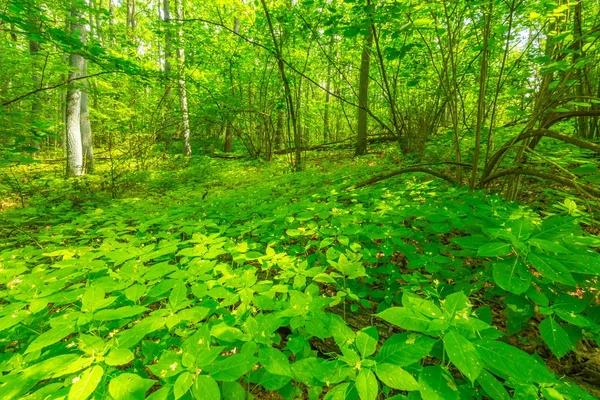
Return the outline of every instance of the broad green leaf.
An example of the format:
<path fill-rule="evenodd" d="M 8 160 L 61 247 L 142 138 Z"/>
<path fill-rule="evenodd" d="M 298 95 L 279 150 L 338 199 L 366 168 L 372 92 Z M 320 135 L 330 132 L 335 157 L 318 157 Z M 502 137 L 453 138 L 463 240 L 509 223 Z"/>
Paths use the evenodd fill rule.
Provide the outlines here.
<path fill-rule="evenodd" d="M 236 381 L 253 368 L 258 361 L 256 358 L 250 355 L 242 354 L 234 354 L 214 363 L 211 365 L 205 368 L 210 371 L 213 378 L 219 381 L 230 382 Z"/>
<path fill-rule="evenodd" d="M 29 311 L 34 314 L 46 309 L 48 305 L 48 301 L 45 299 L 35 299 L 30 303 L 29 307 Z"/>
<path fill-rule="evenodd" d="M 130 373 L 125 373 L 120 375 L 119 375 L 111 380 L 108 386 L 109 392 L 114 400 L 133 400 L 144 399 L 147 391 L 149 389 L 154 385 L 155 380 L 145 379 L 136 374 Z"/>
<path fill-rule="evenodd" d="M 272 347 L 265 347 L 260 349 L 259 354 L 259 358 L 261 363 L 266 370 L 272 374 L 285 376 L 292 377 L 289 359 L 280 351 Z"/>
<path fill-rule="evenodd" d="M 338 383 L 344 381 L 355 365 L 351 367 L 345 362 L 339 358 L 335 360 L 330 360 L 324 361 L 318 364 L 316 368 L 313 369 L 313 373 L 316 378 L 320 381 L 330 385 Z"/>
<path fill-rule="evenodd" d="M 375 352 L 377 344 L 379 339 L 379 335 L 376 327 L 371 326 L 363 329 L 356 334 L 356 345 L 362 357 L 365 358 L 371 355 Z"/>
<path fill-rule="evenodd" d="M 68 324 L 64 324 L 51 329 L 43 333 L 39 336 L 30 344 L 24 354 L 27 354 L 39 350 L 56 343 L 60 341 L 74 332 L 75 332 L 75 326 Z"/>
<path fill-rule="evenodd" d="M 312 278 L 312 280 L 316 282 L 327 283 L 336 284 L 336 283 L 335 279 L 328 274 L 323 273 L 319 273 Z"/>
<path fill-rule="evenodd" d="M 3 383 L 0 383 L 0 393 L 7 399 L 14 399 L 18 398 L 36 385 L 39 380 L 62 376 L 62 374 L 56 374 L 55 371 L 64 371 L 65 367 L 77 362 L 81 359 L 81 354 L 67 354 L 53 357 L 31 366 L 24 369 L 22 373 L 15 376 Z M 73 373 L 79 371 L 75 370 Z"/>
<path fill-rule="evenodd" d="M 148 334 L 162 328 L 165 323 L 164 319 L 159 317 L 147 317 L 129 329 L 118 333 L 115 337 L 118 348 L 130 348 L 134 346 Z"/>
<path fill-rule="evenodd" d="M 590 275 L 600 275 L 600 258 L 597 253 L 596 253 L 591 250 L 586 251 L 581 251 L 580 254 L 561 257 L 561 262 L 568 267 L 569 270 L 574 273 Z"/>
<path fill-rule="evenodd" d="M 173 387 L 174 397 L 176 400 L 182 397 L 189 391 L 192 386 L 194 379 L 194 375 L 187 371 L 180 374 L 175 382 Z"/>
<path fill-rule="evenodd" d="M 0 319 L 0 332 L 6 330 L 19 323 L 29 316 L 31 313 L 26 310 L 20 310 L 9 314 L 1 318 Z"/>
<path fill-rule="evenodd" d="M 243 341 L 248 340 L 248 335 L 244 334 L 240 329 L 226 325 L 225 323 L 221 323 L 212 327 L 211 331 L 211 335 L 221 340 L 226 342 L 230 342 Z"/>
<path fill-rule="evenodd" d="M 482 246 L 478 249 L 477 256 L 480 257 L 493 257 L 504 256 L 512 251 L 512 246 L 510 243 L 502 242 L 491 242 L 493 243 L 488 243 Z"/>
<path fill-rule="evenodd" d="M 193 366 L 200 368 L 204 368 L 214 362 L 214 361 L 223 351 L 226 347 L 218 346 L 213 346 L 208 349 L 204 348 L 194 349 L 193 354 L 194 359 L 193 362 Z"/>
<path fill-rule="evenodd" d="M 112 309 L 102 310 L 97 312 L 93 314 L 93 319 L 99 321 L 108 321 L 120 319 L 124 319 L 132 317 L 143 313 L 149 310 L 145 307 L 139 306 L 125 306 L 116 309 Z"/>
<path fill-rule="evenodd" d="M 448 295 L 442 302 L 445 314 L 452 319 L 456 313 L 462 312 L 462 314 L 470 312 L 472 306 L 467 296 L 461 291 Z"/>
<path fill-rule="evenodd" d="M 556 315 L 565 321 L 570 323 L 576 326 L 586 328 L 586 327 L 595 326 L 594 322 L 583 316 L 574 312 L 568 311 L 561 309 L 557 308 L 553 308 Z"/>
<path fill-rule="evenodd" d="M 325 396 L 323 400 L 346 400 L 350 398 L 349 396 L 351 391 L 351 383 L 343 383 L 336 386 L 329 390 Z"/>
<path fill-rule="evenodd" d="M 241 386 L 239 382 L 222 382 L 221 386 L 222 388 L 223 400 L 246 400 L 246 394 L 245 389 Z M 197 397 L 198 400 L 205 400 L 201 397 Z"/>
<path fill-rule="evenodd" d="M 505 224 L 507 228 L 518 240 L 522 242 L 529 238 L 536 229 L 535 225 L 527 218 L 523 217 L 517 218 L 519 219 L 509 221 Z"/>
<path fill-rule="evenodd" d="M 126 298 L 134 302 L 136 302 L 145 294 L 147 289 L 146 285 L 139 283 L 138 283 L 126 289 L 125 292 Z"/>
<path fill-rule="evenodd" d="M 405 307 L 391 307 L 376 315 L 389 323 L 405 329 L 420 332 L 428 332 L 431 320 L 420 313 Z"/>
<path fill-rule="evenodd" d="M 493 400 L 508 400 L 512 399 L 502 384 L 491 374 L 487 371 L 483 370 L 477 379 L 477 381 L 481 386 L 484 390 L 487 395 Z"/>
<path fill-rule="evenodd" d="M 218 385 L 216 381 L 210 376 L 206 375 L 198 375 L 193 383 L 191 388 L 191 392 L 195 399 L 202 400 L 220 400 L 221 396 L 220 390 Z"/>
<path fill-rule="evenodd" d="M 82 298 L 82 311 L 93 312 L 98 309 L 104 299 L 105 293 L 104 289 L 97 285 L 93 285 L 87 289 Z"/>
<path fill-rule="evenodd" d="M 409 292 L 405 292 L 402 297 L 402 303 L 404 307 L 417 311 L 429 318 L 441 318 L 443 314 L 439 308 L 432 302 L 424 299 Z"/>
<path fill-rule="evenodd" d="M 506 291 L 516 294 L 521 294 L 528 290 L 531 283 L 531 275 L 524 263 L 517 257 L 513 257 L 508 259 L 496 262 L 493 265 L 493 277 L 496 284 Z"/>
<path fill-rule="evenodd" d="M 567 333 L 561 325 L 551 316 L 549 316 L 542 321 L 539 325 L 539 330 L 542 338 L 556 357 L 560 358 L 567 354 L 571 350 L 572 346 L 571 341 Z"/>
<path fill-rule="evenodd" d="M 528 241 L 528 243 L 535 246 L 544 251 L 552 252 L 558 254 L 568 254 L 572 252 L 561 245 L 555 242 L 538 238 L 533 238 Z"/>
<path fill-rule="evenodd" d="M 414 333 L 405 332 L 400 334 L 393 335 L 384 342 L 376 357 L 377 363 L 389 363 L 403 367 L 418 362 L 430 353 L 436 341 L 430 337 Z"/>
<path fill-rule="evenodd" d="M 82 375 L 82 376 L 75 380 L 69 391 L 68 400 L 85 400 L 95 391 L 104 374 L 104 369 L 100 366 L 97 365 L 86 370 Z"/>
<path fill-rule="evenodd" d="M 419 385 L 412 375 L 400 367 L 399 366 L 387 363 L 378 364 L 376 368 L 376 373 L 379 379 L 387 386 L 391 388 L 406 391 L 410 391 L 419 390 Z"/>
<path fill-rule="evenodd" d="M 532 236 L 532 238 L 538 238 L 552 241 L 557 240 L 562 240 L 563 237 L 567 237 L 571 234 L 580 234 L 581 228 L 575 218 L 568 216 L 552 216 L 542 222 L 542 231 Z"/>
<path fill-rule="evenodd" d="M 370 369 L 366 368 L 362 368 L 358 374 L 355 382 L 358 393 L 361 400 L 376 400 L 379 392 L 379 386 L 376 378 L 374 374 Z"/>
<path fill-rule="evenodd" d="M 336 343 L 340 348 L 345 346 L 355 341 L 355 334 L 353 330 L 347 326 L 343 319 L 337 314 L 332 314 L 331 317 L 329 327 L 328 327 Z"/>
<path fill-rule="evenodd" d="M 450 360 L 471 382 L 475 381 L 483 369 L 483 363 L 476 349 L 472 343 L 457 332 L 451 331 L 446 334 L 443 339 L 445 349 L 448 354 Z"/>
<path fill-rule="evenodd" d="M 134 355 L 132 351 L 128 349 L 112 349 L 105 358 L 104 362 L 108 365 L 113 366 L 125 365 L 134 360 Z"/>
<path fill-rule="evenodd" d="M 280 389 L 284 387 L 289 384 L 292 379 L 291 377 L 282 376 L 273 374 L 264 369 L 258 369 L 252 371 L 248 376 L 247 380 L 252 383 L 254 383 L 262 386 L 268 391 L 275 391 Z"/>
<path fill-rule="evenodd" d="M 568 285 L 575 286 L 576 282 L 566 266 L 565 266 L 558 261 L 543 254 L 538 254 L 534 252 L 528 253 L 528 262 L 539 272 L 551 281 L 563 283 Z"/>
<path fill-rule="evenodd" d="M 440 366 L 428 366 L 423 368 L 419 376 L 418 382 L 420 386 L 420 392 L 423 400 L 457 400 L 460 398 L 458 390 L 454 381 L 449 373 Z"/>
<path fill-rule="evenodd" d="M 187 296 L 187 287 L 185 283 L 181 280 L 177 280 L 171 291 L 169 298 L 169 304 L 172 309 L 174 309 L 180 304 L 186 300 Z"/>
<path fill-rule="evenodd" d="M 531 383 L 529 382 L 542 383 L 549 383 L 556 382 L 553 374 L 548 371 L 545 366 L 541 364 L 534 358 L 528 354 L 508 344 L 501 342 L 489 340 L 485 340 L 473 343 L 485 364 L 486 368 L 496 375 L 510 378 L 518 382 Z"/>
<path fill-rule="evenodd" d="M 147 398 L 146 396 L 146 400 L 169 400 L 170 396 L 171 393 L 173 389 L 171 384 L 168 384 L 155 391 L 153 391 Z"/>

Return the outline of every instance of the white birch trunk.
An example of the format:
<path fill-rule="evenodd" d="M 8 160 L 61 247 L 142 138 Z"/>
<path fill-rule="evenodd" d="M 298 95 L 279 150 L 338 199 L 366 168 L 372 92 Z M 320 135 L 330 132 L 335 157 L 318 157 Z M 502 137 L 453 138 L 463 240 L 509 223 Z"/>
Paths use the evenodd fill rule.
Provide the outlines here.
<path fill-rule="evenodd" d="M 92 139 L 92 134 L 89 111 L 88 95 L 89 85 L 88 81 L 86 78 L 83 84 L 84 89 L 81 94 L 80 105 L 80 124 L 82 148 L 84 172 L 88 173 L 92 171 L 94 166 Z M 84 60 L 82 74 L 87 74 L 87 61 Z"/>
<path fill-rule="evenodd" d="M 191 144 L 190 142 L 191 138 L 187 97 L 185 74 L 185 53 L 183 47 L 183 31 L 180 25 L 178 31 L 179 44 L 177 52 L 179 63 L 179 83 L 180 105 L 182 113 L 184 147 L 184 154 L 187 156 L 191 156 Z M 177 17 L 178 21 L 183 19 L 183 0 L 178 0 L 176 8 Z"/>
<path fill-rule="evenodd" d="M 72 81 L 68 86 L 67 96 L 66 117 L 66 127 L 67 171 L 67 176 L 79 176 L 83 175 L 83 152 L 81 130 L 81 92 L 77 82 L 72 80 L 80 76 L 84 67 L 84 61 L 83 57 L 77 54 L 71 54 L 69 63 L 71 70 L 69 73 L 69 80 Z M 78 21 L 72 23 L 72 29 L 73 33 L 78 34 L 81 40 L 85 40 L 85 29 L 78 20 L 82 17 L 74 10 L 72 13 L 73 18 Z"/>

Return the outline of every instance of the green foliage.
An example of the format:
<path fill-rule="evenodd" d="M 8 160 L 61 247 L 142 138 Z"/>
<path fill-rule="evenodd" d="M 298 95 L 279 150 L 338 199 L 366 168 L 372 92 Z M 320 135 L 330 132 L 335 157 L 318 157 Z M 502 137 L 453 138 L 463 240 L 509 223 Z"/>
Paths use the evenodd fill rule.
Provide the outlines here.
<path fill-rule="evenodd" d="M 83 208 L 43 208 L 32 215 L 26 208 L 3 215 L 20 230 L 5 236 L 0 252 L 1 281 L 0 330 L 3 336 L 0 366 L 5 374 L 0 390 L 7 399 L 53 392 L 65 398 L 227 399 L 253 397 L 258 390 L 277 391 L 285 398 L 293 398 L 303 391 L 313 398 L 323 395 L 328 399 L 375 399 L 380 395 L 430 399 L 454 399 L 485 395 L 497 400 L 522 393 L 549 396 L 588 396 L 549 371 L 539 359 L 507 343 L 538 316 L 540 337 L 556 357 L 564 357 L 583 337 L 594 341 L 600 331 L 587 279 L 598 274 L 600 259 L 591 249 L 598 240 L 583 233 L 574 216 L 554 216 L 542 219 L 526 208 L 483 193 L 435 186 L 432 182 L 412 179 L 359 190 L 344 190 L 356 181 L 356 170 L 332 167 L 324 178 L 307 172 L 281 176 L 244 176 L 248 164 L 236 162 L 235 169 L 205 183 L 216 189 L 203 201 L 204 187 L 185 186 L 158 196 L 89 204 Z M 488 308 L 473 305 L 503 299 L 515 319 L 506 335 Z M 336 343 L 324 357 L 311 346 L 314 342 Z M 367 326 L 355 326 L 352 316 L 363 316 Z M 568 294 L 578 288 L 585 293 L 581 299 Z"/>

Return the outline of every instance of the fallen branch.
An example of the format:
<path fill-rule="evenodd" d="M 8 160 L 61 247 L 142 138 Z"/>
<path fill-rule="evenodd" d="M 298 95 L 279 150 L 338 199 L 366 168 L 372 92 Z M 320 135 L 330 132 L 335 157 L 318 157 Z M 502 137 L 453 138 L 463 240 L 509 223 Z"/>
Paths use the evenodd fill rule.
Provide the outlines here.
<path fill-rule="evenodd" d="M 220 154 L 215 153 L 211 154 L 211 157 L 215 158 L 233 160 L 246 158 L 249 156 L 243 155 L 234 155 Z"/>
<path fill-rule="evenodd" d="M 344 140 L 335 142 L 328 143 L 312 146 L 302 148 L 301 151 L 312 151 L 327 150 L 332 147 L 347 148 L 353 147 L 355 143 L 347 143 L 354 138 L 349 138 Z M 399 139 L 397 137 L 388 135 L 376 135 L 378 136 L 368 138 L 368 143 L 371 144 L 391 142 L 397 141 Z M 295 148 L 289 148 L 287 149 L 277 150 L 272 153 L 280 155 L 283 154 L 287 154 L 295 152 Z"/>
<path fill-rule="evenodd" d="M 452 177 L 448 175 L 438 171 L 428 168 L 420 166 L 413 166 L 390 172 L 386 174 L 376 176 L 354 186 L 354 188 L 359 188 L 371 185 L 373 184 L 392 177 L 407 173 L 413 173 L 417 172 L 424 173 L 434 176 L 447 181 L 452 184 L 457 184 L 457 181 Z"/>

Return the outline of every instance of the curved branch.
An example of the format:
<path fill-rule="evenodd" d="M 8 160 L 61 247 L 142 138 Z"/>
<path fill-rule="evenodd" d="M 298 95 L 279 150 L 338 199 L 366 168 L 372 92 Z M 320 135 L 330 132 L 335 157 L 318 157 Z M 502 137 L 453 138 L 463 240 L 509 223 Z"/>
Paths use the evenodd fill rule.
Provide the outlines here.
<path fill-rule="evenodd" d="M 354 186 L 354 188 L 359 188 L 371 185 L 380 181 L 396 176 L 407 173 L 411 173 L 418 172 L 425 173 L 439 178 L 447 181 L 452 184 L 457 184 L 457 181 L 452 177 L 448 175 L 432 169 L 424 167 L 417 166 L 400 169 L 386 174 L 376 176 Z"/>
<path fill-rule="evenodd" d="M 0 106 L 7 106 L 11 104 L 19 101 L 25 98 L 38 93 L 44 91 L 55 89 L 69 84 L 75 81 L 82 80 L 103 75 L 107 74 L 123 72 L 121 71 L 104 71 L 84 76 L 78 76 L 59 83 L 54 85 L 48 86 L 31 91 L 10 100 L 4 102 L 0 104 Z"/>
<path fill-rule="evenodd" d="M 546 121 L 543 124 L 543 128 L 548 129 L 552 126 L 561 121 L 567 119 L 575 117 L 584 117 L 588 116 L 591 117 L 596 116 L 596 117 L 600 116 L 600 110 L 577 110 L 573 111 L 553 113 L 548 116 Z"/>
<path fill-rule="evenodd" d="M 556 132 L 546 129 L 539 129 L 532 131 L 526 132 L 522 134 L 517 137 L 518 141 L 524 140 L 524 139 L 537 136 L 541 136 L 550 137 L 554 139 L 562 141 L 600 154 L 600 145 L 595 143 L 572 136 L 567 135 Z"/>
<path fill-rule="evenodd" d="M 531 176 L 555 182 L 574 189 L 582 191 L 593 197 L 600 198 L 600 190 L 594 188 L 588 185 L 581 184 L 571 179 L 553 174 L 544 172 L 529 168 L 513 168 L 511 169 L 503 170 L 483 180 L 481 185 L 485 185 L 492 181 L 506 176 L 515 175 L 524 175 Z"/>
<path fill-rule="evenodd" d="M 481 184 L 482 187 L 493 169 L 502 157 L 515 143 L 532 137 L 541 136 L 551 137 L 552 138 L 558 140 L 586 149 L 593 151 L 600 154 L 600 145 L 575 137 L 563 134 L 546 129 L 535 129 L 537 130 L 526 131 L 508 142 L 494 153 L 484 171 Z"/>

